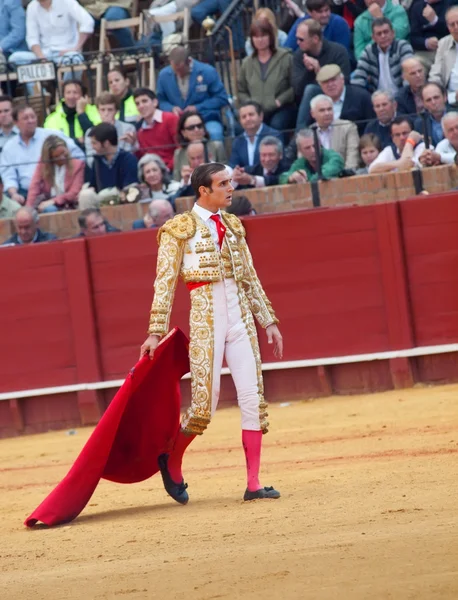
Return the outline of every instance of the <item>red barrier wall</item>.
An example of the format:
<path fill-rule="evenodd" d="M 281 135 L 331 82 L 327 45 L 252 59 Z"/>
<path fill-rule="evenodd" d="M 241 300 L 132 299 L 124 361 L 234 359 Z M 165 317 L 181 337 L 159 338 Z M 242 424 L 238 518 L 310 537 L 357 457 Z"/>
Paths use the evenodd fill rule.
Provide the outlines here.
<path fill-rule="evenodd" d="M 245 222 L 249 242 L 260 277 L 280 318 L 285 344 L 285 360 L 360 354 L 458 341 L 458 212 L 453 194 L 364 207 L 343 207 L 248 218 Z M 155 231 L 136 231 L 84 241 L 80 239 L 25 248 L 3 248 L 0 253 L 0 278 L 3 283 L 0 298 L 0 361 L 1 367 L 0 392 L 122 378 L 138 357 L 139 345 L 145 339 L 157 250 Z M 456 354 L 413 359 L 402 359 L 265 373 L 266 395 L 272 400 L 401 387 L 420 381 L 452 380 L 458 375 Z M 0 402 L 0 436 L 94 422 L 99 418 L 115 390 L 105 390 Z M 187 332 L 188 294 L 182 283 L 178 287 L 172 322 Z M 222 400 L 234 401 L 233 387 L 228 376 L 223 383 Z M 261 331 L 261 349 L 264 362 L 274 361 Z M 185 396 L 190 392 L 184 383 Z"/>

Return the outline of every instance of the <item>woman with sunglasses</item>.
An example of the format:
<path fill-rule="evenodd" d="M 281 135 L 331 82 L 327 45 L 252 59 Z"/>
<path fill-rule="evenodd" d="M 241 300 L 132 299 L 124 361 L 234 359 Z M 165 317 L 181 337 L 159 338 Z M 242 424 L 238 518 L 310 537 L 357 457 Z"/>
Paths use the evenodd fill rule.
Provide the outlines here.
<path fill-rule="evenodd" d="M 186 110 L 180 116 L 177 128 L 179 148 L 174 152 L 174 162 L 173 179 L 177 181 L 181 181 L 181 171 L 183 167 L 189 165 L 186 149 L 190 142 L 204 142 L 208 155 L 207 162 L 219 162 L 225 164 L 227 159 L 223 142 L 210 140 L 202 117 L 198 111 Z"/>

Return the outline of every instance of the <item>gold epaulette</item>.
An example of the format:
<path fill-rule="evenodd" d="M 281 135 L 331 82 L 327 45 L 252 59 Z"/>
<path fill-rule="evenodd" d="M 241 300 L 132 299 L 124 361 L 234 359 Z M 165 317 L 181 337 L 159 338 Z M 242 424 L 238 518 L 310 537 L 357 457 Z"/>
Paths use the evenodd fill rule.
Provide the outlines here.
<path fill-rule="evenodd" d="M 157 239 L 159 244 L 163 232 L 167 232 L 174 237 L 181 240 L 187 240 L 194 236 L 196 231 L 196 222 L 194 216 L 188 211 L 174 217 L 165 223 L 159 230 Z"/>
<path fill-rule="evenodd" d="M 230 213 L 224 212 L 226 211 L 221 211 L 223 219 L 228 226 L 234 234 L 240 237 L 245 237 L 246 233 L 241 221 L 237 216 Z"/>

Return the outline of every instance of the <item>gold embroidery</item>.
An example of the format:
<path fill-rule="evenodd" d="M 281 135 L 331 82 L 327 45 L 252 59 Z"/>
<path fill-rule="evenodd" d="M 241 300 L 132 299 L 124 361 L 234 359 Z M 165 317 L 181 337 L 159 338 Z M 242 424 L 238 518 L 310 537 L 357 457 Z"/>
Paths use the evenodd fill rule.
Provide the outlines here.
<path fill-rule="evenodd" d="M 213 376 L 214 336 L 213 300 L 212 285 L 198 287 L 191 292 L 190 335 L 190 342 L 189 351 L 191 371 L 191 380 L 192 402 L 190 407 L 183 418 L 181 426 L 184 432 L 191 434 L 202 434 L 211 420 L 212 390 Z"/>
<path fill-rule="evenodd" d="M 239 237 L 245 237 L 246 233 L 241 221 L 237 216 L 231 214 L 221 210 L 222 217 L 224 222 L 235 235 Z"/>
<path fill-rule="evenodd" d="M 193 214 L 190 212 L 185 212 L 174 217 L 168 221 L 159 229 L 158 236 L 158 242 L 160 245 L 162 233 L 166 232 L 178 239 L 185 240 L 192 238 L 195 234 L 196 230 L 196 221 Z"/>

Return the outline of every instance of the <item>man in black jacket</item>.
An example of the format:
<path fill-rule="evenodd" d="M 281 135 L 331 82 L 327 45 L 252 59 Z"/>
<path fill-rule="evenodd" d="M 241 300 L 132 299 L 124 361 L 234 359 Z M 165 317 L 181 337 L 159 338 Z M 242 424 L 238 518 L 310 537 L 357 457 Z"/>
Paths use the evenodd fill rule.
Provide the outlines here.
<path fill-rule="evenodd" d="M 340 67 L 334 63 L 321 67 L 316 76 L 317 85 L 310 85 L 306 93 L 310 99 L 320 94 L 325 94 L 333 100 L 334 118 L 338 118 L 351 121 L 357 123 L 359 135 L 362 135 L 367 122 L 375 117 L 372 106 L 370 94 L 365 90 L 358 86 L 354 86 L 345 83 L 345 79 Z M 306 103 L 302 103 L 299 111 L 296 128 L 298 130 L 310 126 L 313 121 L 310 111 L 310 102 Z"/>
<path fill-rule="evenodd" d="M 402 62 L 402 76 L 405 83 L 401 89 L 396 93 L 396 99 L 398 106 L 398 113 L 404 115 L 414 115 L 422 111 L 423 107 L 423 101 L 421 95 L 421 91 L 426 82 L 426 74 L 424 66 L 419 59 L 413 57 L 407 59 Z"/>
<path fill-rule="evenodd" d="M 263 187 L 277 185 L 279 184 L 279 176 L 288 170 L 290 165 L 283 158 L 283 144 L 279 139 L 273 136 L 267 136 L 260 142 L 259 153 L 260 158 L 259 163 L 251 167 L 244 168 L 236 167 L 232 175 L 232 184 L 238 189 L 244 188 Z"/>
<path fill-rule="evenodd" d="M 15 225 L 16 233 L 4 242 L 2 245 L 26 245 L 49 241 L 57 240 L 58 239 L 56 235 L 51 233 L 41 231 L 38 227 L 39 216 L 37 211 L 30 207 L 26 206 L 21 208 L 16 212 L 15 219 Z"/>
<path fill-rule="evenodd" d="M 438 47 L 438 41 L 449 34 L 445 19 L 445 14 L 448 8 L 456 2 L 447 0 L 414 0 L 409 10 L 410 32 L 410 38 L 411 44 L 417 55 L 424 63 L 428 70 L 434 61 L 435 53 Z"/>
<path fill-rule="evenodd" d="M 398 115 L 397 112 L 397 104 L 391 92 L 378 90 L 372 94 L 372 104 L 377 117 L 377 118 L 367 124 L 364 133 L 366 134 L 371 133 L 376 135 L 380 140 L 382 149 L 392 144 L 391 131 L 391 124 Z"/>
<path fill-rule="evenodd" d="M 340 68 L 347 82 L 350 76 L 351 68 L 348 52 L 343 45 L 325 40 L 323 36 L 321 25 L 312 19 L 307 19 L 298 25 L 296 37 L 299 48 L 295 52 L 293 56 L 292 79 L 292 84 L 298 103 L 303 101 L 304 91 L 308 85 L 316 83 L 316 76 L 322 66 L 332 64 L 337 64 Z"/>

